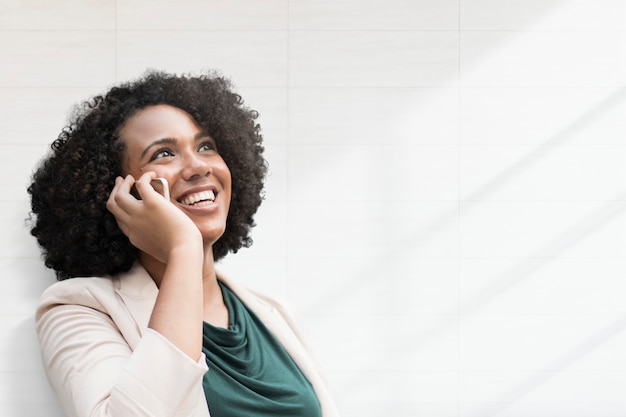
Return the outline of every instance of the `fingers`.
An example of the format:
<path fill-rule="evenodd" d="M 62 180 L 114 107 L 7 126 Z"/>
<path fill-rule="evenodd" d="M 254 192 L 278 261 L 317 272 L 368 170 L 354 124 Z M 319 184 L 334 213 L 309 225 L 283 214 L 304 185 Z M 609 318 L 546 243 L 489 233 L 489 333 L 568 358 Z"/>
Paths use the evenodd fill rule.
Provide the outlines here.
<path fill-rule="evenodd" d="M 132 204 L 132 201 L 123 201 L 129 197 L 134 199 L 134 197 L 124 195 L 129 193 L 130 187 L 134 180 L 131 175 L 126 177 L 127 178 L 117 177 L 116 179 L 114 187 L 110 194 L 106 204 L 107 209 L 114 215 L 119 226 L 124 233 L 127 234 L 127 225 L 131 215 L 128 212 L 128 204 Z"/>
<path fill-rule="evenodd" d="M 141 210 L 144 205 L 151 206 L 156 202 L 155 196 L 163 197 L 155 191 L 150 184 L 151 180 L 157 177 L 155 172 L 145 172 L 137 181 L 131 174 L 124 177 L 117 177 L 113 188 L 110 194 L 106 204 L 107 209 L 115 216 L 119 226 L 124 230 L 124 224 L 130 221 L 132 216 L 137 214 Z"/>
<path fill-rule="evenodd" d="M 130 190 L 132 186 L 135 182 L 134 178 L 130 174 L 124 178 L 117 176 L 114 187 L 109 196 L 107 203 L 107 207 L 110 211 L 119 207 L 123 206 L 128 197 L 133 197 L 130 194 Z"/>
<path fill-rule="evenodd" d="M 138 179 L 133 183 L 141 199 L 147 199 L 149 200 L 154 197 L 155 191 L 151 185 L 151 181 L 156 177 L 156 173 L 152 172 L 148 172 L 144 174 Z"/>
<path fill-rule="evenodd" d="M 148 172 L 144 174 L 137 180 L 131 175 L 127 175 L 125 178 L 117 177 L 115 183 L 114 187 L 111 192 L 107 203 L 107 207 L 110 211 L 118 206 L 124 210 L 132 209 L 136 206 L 137 198 L 131 193 L 134 186 L 141 197 L 142 197 L 150 192 L 150 181 L 157 176 L 155 172 Z"/>

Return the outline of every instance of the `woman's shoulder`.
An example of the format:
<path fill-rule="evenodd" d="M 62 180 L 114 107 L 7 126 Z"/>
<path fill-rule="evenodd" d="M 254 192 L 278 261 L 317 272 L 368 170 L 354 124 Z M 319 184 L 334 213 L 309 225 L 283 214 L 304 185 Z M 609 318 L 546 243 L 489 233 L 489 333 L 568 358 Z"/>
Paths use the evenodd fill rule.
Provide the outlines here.
<path fill-rule="evenodd" d="M 150 299 L 155 298 L 157 290 L 153 280 L 149 276 L 143 267 L 136 263 L 129 271 L 111 276 L 75 277 L 54 283 L 43 292 L 40 298 L 36 314 L 37 318 L 42 312 L 59 305 L 74 305 L 87 307 L 104 312 L 128 298 L 137 299 L 145 298 Z"/>
<path fill-rule="evenodd" d="M 257 315 L 262 322 L 272 330 L 277 331 L 288 328 L 290 332 L 300 339 L 303 339 L 300 329 L 300 321 L 292 308 L 286 302 L 264 292 L 248 288 L 239 284 L 235 281 L 222 274 L 218 274 L 218 279 L 228 287 L 241 301 L 250 310 Z"/>
<path fill-rule="evenodd" d="M 111 277 L 102 276 L 104 277 L 77 277 L 68 279 L 54 283 L 45 290 L 40 297 L 36 315 L 37 318 L 44 311 L 56 305 L 80 305 L 97 309 L 101 309 L 103 298 L 114 297 L 115 291 L 115 279 Z"/>
<path fill-rule="evenodd" d="M 147 326 L 158 292 L 155 283 L 144 269 L 137 265 L 129 271 L 113 276 L 89 277 L 76 277 L 55 283 L 46 289 L 42 295 L 35 313 L 35 322 L 38 334 L 43 334 L 54 328 L 61 328 L 68 323 L 90 323 L 108 331 L 112 330 L 123 335 L 127 342 L 133 347 L 137 345 L 144 330 Z"/>

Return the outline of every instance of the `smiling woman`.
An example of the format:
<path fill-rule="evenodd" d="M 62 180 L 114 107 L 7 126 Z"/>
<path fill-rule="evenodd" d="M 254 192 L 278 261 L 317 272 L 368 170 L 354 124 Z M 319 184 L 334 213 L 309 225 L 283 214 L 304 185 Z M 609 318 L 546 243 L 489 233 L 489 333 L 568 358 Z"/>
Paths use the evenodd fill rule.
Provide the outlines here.
<path fill-rule="evenodd" d="M 67 416 L 277 416 L 337 416 L 335 405 L 294 323 L 283 307 L 272 299 L 246 290 L 217 272 L 213 263 L 228 253 L 250 245 L 254 215 L 262 200 L 263 179 L 267 170 L 256 112 L 246 108 L 227 80 L 213 74 L 184 76 L 153 72 L 136 81 L 123 84 L 85 103 L 52 146 L 53 151 L 36 170 L 30 189 L 33 220 L 31 232 L 38 240 L 47 266 L 55 270 L 59 281 L 43 293 L 35 318 L 45 372 Z M 167 180 L 171 198 L 166 199 L 149 185 L 157 177 Z"/>

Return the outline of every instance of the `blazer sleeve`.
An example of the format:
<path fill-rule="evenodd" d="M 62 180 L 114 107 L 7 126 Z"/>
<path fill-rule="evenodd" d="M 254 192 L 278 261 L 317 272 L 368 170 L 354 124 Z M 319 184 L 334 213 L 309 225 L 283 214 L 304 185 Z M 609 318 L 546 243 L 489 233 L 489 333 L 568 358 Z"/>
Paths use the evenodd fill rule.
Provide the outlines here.
<path fill-rule="evenodd" d="M 196 363 L 156 332 L 148 328 L 133 351 L 109 315 L 91 307 L 69 304 L 55 304 L 38 310 L 36 327 L 41 349 L 43 365 L 54 392 L 62 408 L 68 417 L 126 417 L 130 416 L 151 417 L 180 417 L 209 415 L 205 400 L 201 380 L 208 367 L 203 357 Z"/>

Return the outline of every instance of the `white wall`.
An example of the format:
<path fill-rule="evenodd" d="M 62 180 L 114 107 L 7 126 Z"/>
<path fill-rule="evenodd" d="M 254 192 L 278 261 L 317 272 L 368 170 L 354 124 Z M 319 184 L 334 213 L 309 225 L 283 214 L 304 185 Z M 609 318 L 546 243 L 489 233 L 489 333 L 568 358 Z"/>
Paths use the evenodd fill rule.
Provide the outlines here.
<path fill-rule="evenodd" d="M 260 111 L 271 169 L 266 200 L 259 214 L 254 247 L 226 259 L 221 268 L 246 283 L 285 298 L 299 311 L 345 416 L 626 416 L 626 54 L 626 2 L 622 0 L 236 0 L 120 0 L 0 1 L 0 168 L 2 176 L 0 258 L 3 286 L 0 295 L 0 416 L 61 417 L 41 370 L 31 321 L 37 297 L 54 278 L 40 263 L 37 248 L 23 224 L 29 208 L 25 190 L 32 168 L 61 129 L 72 104 L 150 67 L 181 72 L 215 67 L 232 78 L 249 104 Z"/>

